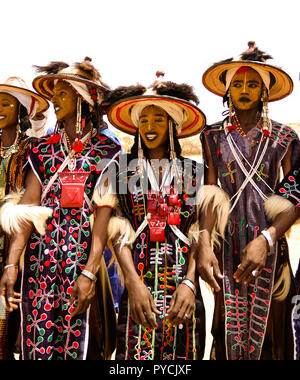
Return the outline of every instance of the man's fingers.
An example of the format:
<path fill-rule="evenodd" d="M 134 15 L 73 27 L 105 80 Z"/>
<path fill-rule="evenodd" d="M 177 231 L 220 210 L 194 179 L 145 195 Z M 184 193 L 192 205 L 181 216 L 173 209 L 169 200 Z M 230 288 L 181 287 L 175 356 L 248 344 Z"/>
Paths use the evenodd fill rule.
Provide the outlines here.
<path fill-rule="evenodd" d="M 150 301 L 152 312 L 153 312 L 158 315 L 162 314 L 161 313 L 157 308 L 155 304 L 152 296 L 150 294 Z"/>
<path fill-rule="evenodd" d="M 206 268 L 202 268 L 200 273 L 199 273 L 202 279 L 206 282 L 217 292 L 218 292 L 221 290 L 219 285 L 214 277 L 214 276 L 210 267 Z"/>
<path fill-rule="evenodd" d="M 172 314 L 172 311 L 176 303 L 176 300 L 177 296 L 176 292 L 175 292 L 172 297 L 169 305 L 168 312 L 168 316 L 171 312 Z"/>

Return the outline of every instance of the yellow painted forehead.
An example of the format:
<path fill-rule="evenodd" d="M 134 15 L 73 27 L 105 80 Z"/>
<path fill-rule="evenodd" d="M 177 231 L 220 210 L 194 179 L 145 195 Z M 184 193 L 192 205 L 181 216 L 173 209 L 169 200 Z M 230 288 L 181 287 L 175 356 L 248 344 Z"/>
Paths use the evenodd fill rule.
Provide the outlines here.
<path fill-rule="evenodd" d="M 140 117 L 150 115 L 156 114 L 162 116 L 166 117 L 168 115 L 166 111 L 159 107 L 155 105 L 152 105 L 145 107 L 141 113 Z"/>

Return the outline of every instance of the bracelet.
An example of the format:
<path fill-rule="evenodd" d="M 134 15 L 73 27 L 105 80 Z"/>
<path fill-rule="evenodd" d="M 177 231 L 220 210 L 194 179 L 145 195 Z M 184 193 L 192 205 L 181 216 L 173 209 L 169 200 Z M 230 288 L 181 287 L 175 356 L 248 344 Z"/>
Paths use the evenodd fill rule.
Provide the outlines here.
<path fill-rule="evenodd" d="M 81 274 L 88 278 L 94 282 L 98 281 L 97 280 L 97 277 L 92 273 L 84 269 L 85 270 L 82 270 Z"/>
<path fill-rule="evenodd" d="M 274 244 L 270 234 L 267 230 L 263 230 L 261 233 L 267 241 L 269 246 L 269 254 L 267 255 L 271 255 L 275 253 Z"/>
<path fill-rule="evenodd" d="M 3 269 L 4 269 L 4 270 L 9 268 L 12 267 L 17 267 L 18 269 L 18 264 L 7 264 L 9 265 L 5 265 Z"/>
<path fill-rule="evenodd" d="M 196 288 L 194 284 L 191 280 L 187 279 L 185 279 L 180 283 L 183 284 L 190 288 L 196 297 L 196 292 L 197 292 Z"/>

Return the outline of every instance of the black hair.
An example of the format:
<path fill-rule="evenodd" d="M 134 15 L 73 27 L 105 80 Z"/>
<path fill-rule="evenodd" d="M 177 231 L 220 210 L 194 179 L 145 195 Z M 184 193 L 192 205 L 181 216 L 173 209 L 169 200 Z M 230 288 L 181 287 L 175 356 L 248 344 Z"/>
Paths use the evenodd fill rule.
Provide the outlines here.
<path fill-rule="evenodd" d="M 138 157 L 138 153 L 139 143 L 138 145 L 139 137 L 139 130 L 137 130 L 134 141 L 134 143 L 131 149 L 129 156 L 131 160 L 139 158 Z M 175 123 L 173 123 L 173 127 L 174 145 L 174 149 L 177 157 L 181 157 L 182 151 L 182 150 L 176 131 L 176 127 Z M 145 158 L 150 159 L 150 155 L 149 150 L 146 146 L 143 140 L 144 139 L 141 139 L 141 143 Z M 172 151 L 171 150 L 170 144 L 170 140 L 168 137 L 168 152 Z"/>
<path fill-rule="evenodd" d="M 26 108 L 20 103 L 19 124 L 20 123 L 21 132 L 25 132 L 26 130 L 31 128 L 31 122 L 30 122 L 28 113 Z"/>

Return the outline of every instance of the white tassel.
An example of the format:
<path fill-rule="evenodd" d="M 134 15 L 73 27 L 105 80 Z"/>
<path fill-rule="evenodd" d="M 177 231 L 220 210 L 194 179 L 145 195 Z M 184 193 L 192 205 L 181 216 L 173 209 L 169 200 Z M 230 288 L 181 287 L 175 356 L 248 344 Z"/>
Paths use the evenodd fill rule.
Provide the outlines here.
<path fill-rule="evenodd" d="M 24 224 L 29 223 L 33 223 L 38 232 L 42 235 L 45 235 L 46 230 L 45 229 L 46 220 L 52 215 L 53 211 L 51 208 L 41 206 L 25 205 L 20 205 L 18 204 L 22 196 L 22 192 L 17 193 L 11 193 L 5 198 L 5 202 L 6 201 L 0 210 L 0 223 L 4 232 L 10 235 L 21 232 L 24 227 Z"/>

